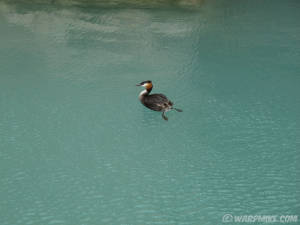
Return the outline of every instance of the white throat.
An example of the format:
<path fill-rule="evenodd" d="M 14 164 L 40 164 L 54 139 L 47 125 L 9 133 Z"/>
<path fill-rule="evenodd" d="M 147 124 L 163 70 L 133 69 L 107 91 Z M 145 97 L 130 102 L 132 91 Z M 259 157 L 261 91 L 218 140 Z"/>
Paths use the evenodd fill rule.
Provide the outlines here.
<path fill-rule="evenodd" d="M 146 89 L 142 91 L 141 91 L 139 95 L 139 99 L 142 99 L 147 93 L 148 95 L 148 91 Z"/>

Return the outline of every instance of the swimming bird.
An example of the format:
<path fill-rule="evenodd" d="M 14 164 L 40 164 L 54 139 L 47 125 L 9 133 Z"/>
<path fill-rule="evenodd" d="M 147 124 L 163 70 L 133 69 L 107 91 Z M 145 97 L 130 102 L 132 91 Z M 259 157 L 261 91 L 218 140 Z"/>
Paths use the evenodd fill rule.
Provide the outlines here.
<path fill-rule="evenodd" d="M 165 112 L 172 110 L 176 110 L 178 112 L 182 112 L 182 110 L 173 107 L 173 104 L 165 95 L 161 94 L 150 94 L 151 91 L 153 87 L 152 81 L 148 80 L 140 83 L 135 86 L 142 86 L 146 89 L 139 94 L 139 99 L 143 105 L 152 110 L 162 112 L 162 116 L 164 120 L 168 121 L 168 117 L 166 117 Z"/>

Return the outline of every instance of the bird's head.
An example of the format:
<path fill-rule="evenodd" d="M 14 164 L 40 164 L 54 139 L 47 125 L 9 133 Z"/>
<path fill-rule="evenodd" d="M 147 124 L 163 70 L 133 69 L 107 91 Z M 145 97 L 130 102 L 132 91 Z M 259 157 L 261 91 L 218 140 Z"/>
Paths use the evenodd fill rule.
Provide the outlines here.
<path fill-rule="evenodd" d="M 142 86 L 146 88 L 144 89 L 151 90 L 153 86 L 151 81 L 149 80 L 145 81 L 144 81 L 139 84 L 135 85 L 138 86 Z"/>

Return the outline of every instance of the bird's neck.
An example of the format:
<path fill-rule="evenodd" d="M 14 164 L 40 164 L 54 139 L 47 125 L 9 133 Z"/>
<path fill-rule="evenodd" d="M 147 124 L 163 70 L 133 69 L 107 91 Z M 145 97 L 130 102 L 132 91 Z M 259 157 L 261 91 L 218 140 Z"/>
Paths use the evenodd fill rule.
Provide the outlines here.
<path fill-rule="evenodd" d="M 141 99 L 150 94 L 150 93 L 152 89 L 152 87 L 147 89 L 146 89 L 141 92 L 140 91 L 139 98 L 140 99 Z"/>

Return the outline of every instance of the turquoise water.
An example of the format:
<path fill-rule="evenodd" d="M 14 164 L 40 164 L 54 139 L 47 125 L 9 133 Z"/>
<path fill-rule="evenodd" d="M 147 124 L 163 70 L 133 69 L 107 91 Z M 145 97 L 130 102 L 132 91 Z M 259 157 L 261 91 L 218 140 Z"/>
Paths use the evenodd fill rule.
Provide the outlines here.
<path fill-rule="evenodd" d="M 180 1 L 105 1 L 99 2 L 53 1 L 46 4 L 41 1 L 0 1 L 0 12 L 0 215 L 1 225 L 52 225 L 56 224 L 69 225 L 150 225 L 154 224 L 171 225 L 221 225 L 223 214 L 242 215 L 300 215 L 300 100 L 300 2 L 295 0 L 195 1 Z M 159 113 L 144 108 L 137 99 L 141 89 L 134 85 L 149 78 L 154 84 L 153 92 L 165 93 L 183 113 L 168 112 L 169 122 L 164 121 Z"/>

